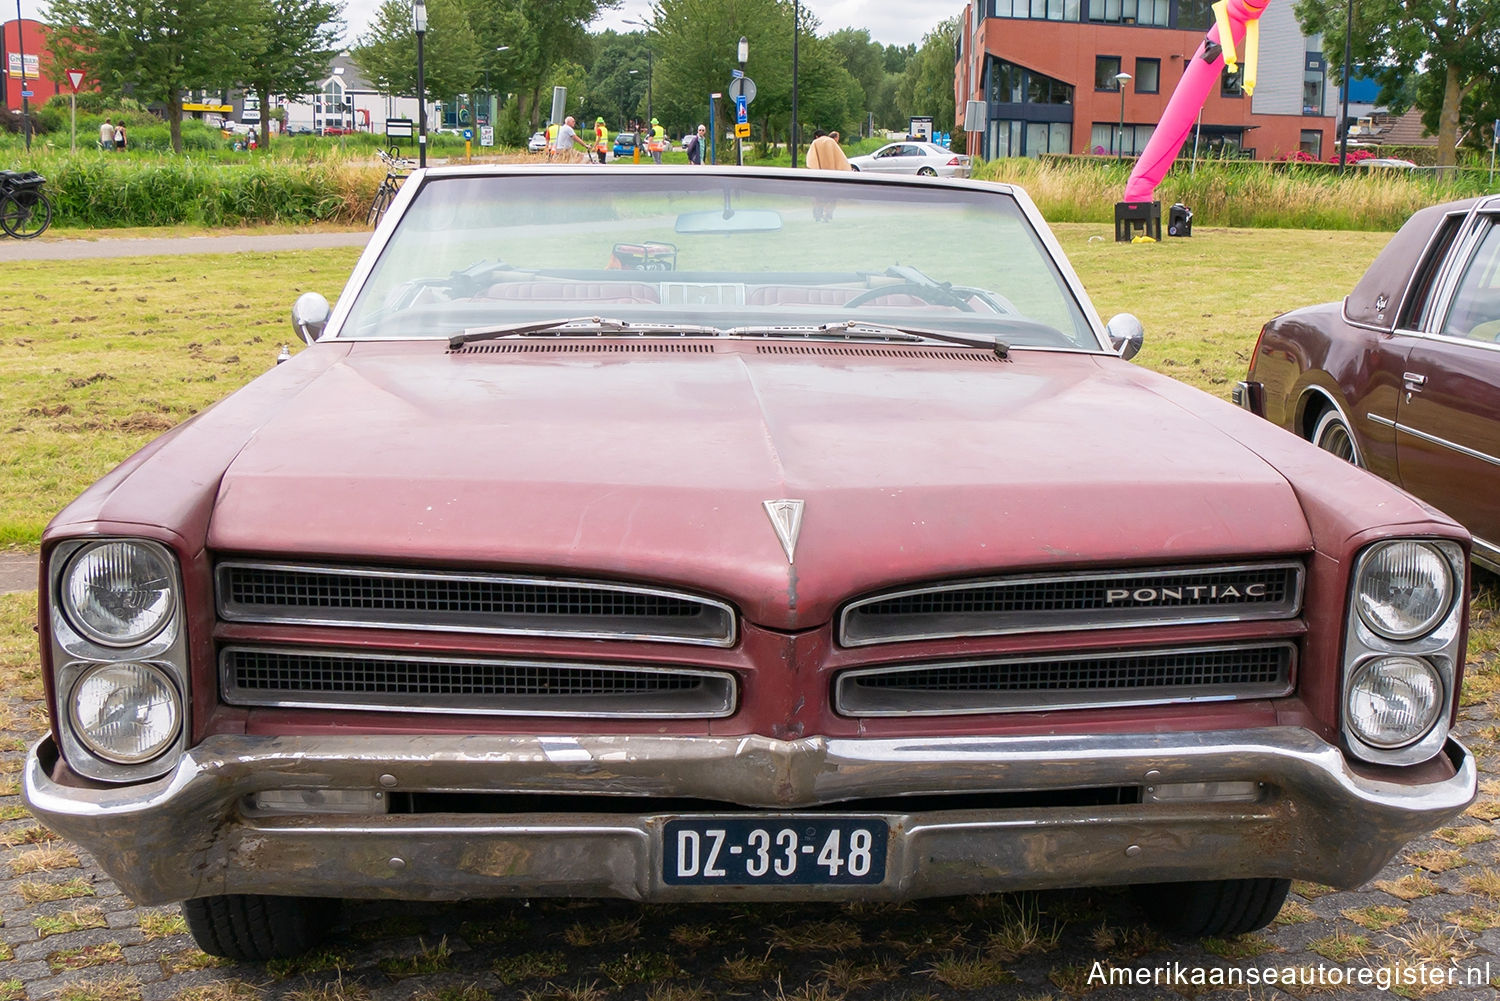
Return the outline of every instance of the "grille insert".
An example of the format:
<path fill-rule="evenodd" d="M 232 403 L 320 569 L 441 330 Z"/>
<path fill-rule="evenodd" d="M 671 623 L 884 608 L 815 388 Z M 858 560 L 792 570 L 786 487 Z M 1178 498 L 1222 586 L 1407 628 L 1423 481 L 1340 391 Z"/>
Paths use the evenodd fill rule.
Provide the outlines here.
<path fill-rule="evenodd" d="M 1072 708 L 1277 697 L 1290 693 L 1296 651 L 1292 643 L 1279 642 L 1137 651 L 995 658 L 947 663 L 925 663 L 852 670 L 842 673 L 836 681 L 835 704 L 839 713 L 855 716 L 940 715 L 1051 710 Z"/>
<path fill-rule="evenodd" d="M 707 598 L 650 587 L 589 581 L 514 577 L 491 574 L 237 562 L 225 562 L 217 567 L 217 598 L 221 619 L 235 621 L 645 640 L 731 647 L 736 633 L 733 611 L 727 604 Z"/>
<path fill-rule="evenodd" d="M 226 703 L 236 705 L 515 715 L 559 715 L 625 718 L 724 717 L 735 712 L 736 681 L 729 672 L 640 666 L 348 652 L 311 648 L 230 646 L 220 653 L 221 690 Z"/>
<path fill-rule="evenodd" d="M 1292 618 L 1301 611 L 1303 568 L 1298 562 L 1278 562 L 1246 565 L 1055 574 L 945 583 L 904 589 L 855 601 L 845 608 L 840 619 L 840 642 L 847 647 L 908 640 L 1078 629 Z"/>

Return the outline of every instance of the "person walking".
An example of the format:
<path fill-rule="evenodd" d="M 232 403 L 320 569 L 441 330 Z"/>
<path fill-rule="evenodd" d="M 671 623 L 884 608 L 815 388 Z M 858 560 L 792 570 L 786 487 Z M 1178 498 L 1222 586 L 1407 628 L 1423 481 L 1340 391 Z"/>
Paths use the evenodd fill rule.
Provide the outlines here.
<path fill-rule="evenodd" d="M 852 167 L 838 142 L 838 132 L 830 134 L 819 128 L 815 133 L 814 139 L 808 148 L 806 156 L 806 165 L 808 169 L 852 171 Z M 814 221 L 831 222 L 836 201 L 829 199 L 814 198 L 812 208 Z"/>
<path fill-rule="evenodd" d="M 125 126 L 123 122 L 117 125 L 114 131 L 114 147 L 117 152 L 125 152 L 127 144 L 127 139 Z"/>
<path fill-rule="evenodd" d="M 697 128 L 696 134 L 689 137 L 686 147 L 688 158 L 690 164 L 701 165 L 704 161 L 704 144 L 706 137 L 706 127 L 700 124 Z"/>
<path fill-rule="evenodd" d="M 582 148 L 587 156 L 590 151 L 589 145 L 576 134 L 575 127 L 575 119 L 571 116 L 567 116 L 557 132 L 554 145 L 556 153 L 561 154 L 571 152 L 575 145 Z"/>
<path fill-rule="evenodd" d="M 662 164 L 662 155 L 666 147 L 666 135 L 665 130 L 659 123 L 658 118 L 652 118 L 650 138 L 648 148 L 654 163 L 658 165 Z"/>
<path fill-rule="evenodd" d="M 598 163 L 602 164 L 606 163 L 606 156 L 609 145 L 609 131 L 602 116 L 596 118 L 594 129 L 594 150 L 597 156 Z"/>
<path fill-rule="evenodd" d="M 108 151 L 114 147 L 114 125 L 110 119 L 106 118 L 99 128 L 99 144 L 101 149 Z"/>
<path fill-rule="evenodd" d="M 546 155 L 549 161 L 553 159 L 557 150 L 556 142 L 560 126 L 556 123 L 549 123 L 546 128 L 546 144 L 545 149 Z"/>

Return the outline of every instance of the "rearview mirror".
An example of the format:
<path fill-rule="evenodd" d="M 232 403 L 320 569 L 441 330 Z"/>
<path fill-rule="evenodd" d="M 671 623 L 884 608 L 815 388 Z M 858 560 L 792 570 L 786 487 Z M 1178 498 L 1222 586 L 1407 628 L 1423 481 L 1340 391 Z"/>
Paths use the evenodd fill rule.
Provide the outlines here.
<path fill-rule="evenodd" d="M 676 220 L 675 231 L 680 234 L 720 234 L 750 232 L 775 232 L 782 229 L 782 219 L 778 212 L 771 210 L 738 210 L 727 208 L 723 211 L 705 211 L 680 214 Z"/>
<path fill-rule="evenodd" d="M 322 334 L 329 319 L 331 310 L 328 302 L 321 294 L 314 292 L 306 292 L 295 301 L 291 311 L 291 321 L 295 332 L 304 342 L 310 345 Z"/>
<path fill-rule="evenodd" d="M 1132 314 L 1122 313 L 1111 318 L 1106 325 L 1106 332 L 1111 348 L 1124 360 L 1131 360 L 1143 346 L 1144 330 L 1142 322 Z"/>

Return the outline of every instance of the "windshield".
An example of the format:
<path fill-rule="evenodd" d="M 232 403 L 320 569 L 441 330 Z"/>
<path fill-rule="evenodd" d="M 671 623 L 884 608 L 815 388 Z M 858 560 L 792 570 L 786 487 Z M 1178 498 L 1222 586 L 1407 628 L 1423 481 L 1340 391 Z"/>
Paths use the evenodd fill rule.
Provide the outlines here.
<path fill-rule="evenodd" d="M 428 176 L 360 290 L 339 336 L 366 338 L 450 337 L 469 329 L 535 323 L 581 316 L 602 316 L 634 325 L 727 328 L 812 326 L 852 321 L 992 336 L 1014 346 L 1100 350 L 1087 318 L 1015 199 L 1000 190 L 828 181 L 802 174 L 768 177 L 600 169 L 585 173 Z"/>

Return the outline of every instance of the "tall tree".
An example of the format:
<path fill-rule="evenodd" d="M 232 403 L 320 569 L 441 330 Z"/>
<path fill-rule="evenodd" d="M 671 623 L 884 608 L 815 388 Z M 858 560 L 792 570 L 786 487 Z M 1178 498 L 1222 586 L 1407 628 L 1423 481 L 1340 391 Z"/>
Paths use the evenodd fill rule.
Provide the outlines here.
<path fill-rule="evenodd" d="M 590 124 L 597 117 L 603 117 L 613 130 L 623 129 L 628 118 L 644 110 L 647 93 L 647 74 L 653 63 L 646 55 L 647 39 L 643 33 L 620 34 L 613 31 L 606 31 L 595 37 L 595 57 L 591 60 L 587 99 L 581 103 L 582 121 Z"/>
<path fill-rule="evenodd" d="M 785 131 L 789 125 L 793 5 L 791 0 L 658 0 L 655 9 L 655 104 L 657 116 L 675 127 L 698 123 L 706 114 L 710 92 L 725 92 L 737 65 L 737 42 L 742 37 L 747 38 L 749 59 L 745 72 L 756 83 L 756 95 L 748 110 L 752 120 Z M 815 25 L 804 6 L 802 40 L 806 41 Z M 723 106 L 727 115 L 734 112 L 727 94 Z M 805 66 L 800 74 L 803 87 L 809 82 Z"/>
<path fill-rule="evenodd" d="M 872 108 L 885 78 L 884 48 L 880 43 L 872 41 L 868 29 L 850 27 L 834 32 L 827 37 L 827 41 L 840 57 L 844 66 L 859 83 L 863 97 L 863 107 Z"/>
<path fill-rule="evenodd" d="M 50 26 L 46 42 L 57 65 L 79 68 L 109 93 L 130 92 L 138 101 L 164 104 L 174 152 L 182 152 L 181 130 L 183 95 L 192 90 L 226 88 L 243 79 L 248 38 L 255 33 L 256 8 L 234 0 L 50 0 L 42 16 Z"/>
<path fill-rule="evenodd" d="M 1438 136 L 1438 164 L 1454 165 L 1465 105 L 1500 73 L 1500 4 L 1492 0 L 1363 0 L 1354 8 L 1353 52 L 1355 61 L 1370 70 L 1381 86 L 1380 102 L 1403 111 L 1402 83 L 1420 74 L 1427 82 L 1416 88 L 1415 99 L 1427 128 Z M 1328 56 L 1336 75 L 1342 66 L 1348 0 L 1298 0 L 1295 9 L 1305 34 L 1322 33 Z"/>
<path fill-rule="evenodd" d="M 429 99 L 450 100 L 461 94 L 471 93 L 481 77 L 480 48 L 461 0 L 427 0 L 428 24 L 424 39 L 424 88 Z M 355 62 L 376 87 L 389 94 L 416 95 L 415 31 L 412 23 L 412 0 L 385 0 L 378 9 L 370 29 L 359 40 L 351 54 Z"/>
<path fill-rule="evenodd" d="M 327 73 L 341 33 L 342 0 L 256 0 L 256 22 L 246 35 L 251 47 L 245 54 L 247 67 L 243 82 L 247 89 L 257 95 L 261 110 L 261 147 L 268 150 L 270 142 L 270 94 L 302 97 L 312 93 Z"/>
<path fill-rule="evenodd" d="M 924 37 L 921 47 L 913 58 L 908 61 L 897 89 L 896 102 L 903 117 L 932 116 L 935 130 L 950 130 L 955 122 L 954 68 L 959 19 L 955 17 L 942 22 Z"/>

